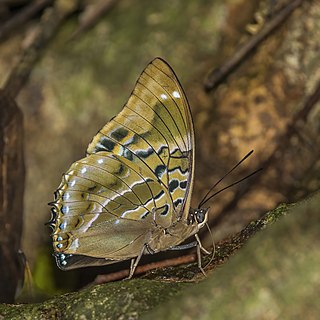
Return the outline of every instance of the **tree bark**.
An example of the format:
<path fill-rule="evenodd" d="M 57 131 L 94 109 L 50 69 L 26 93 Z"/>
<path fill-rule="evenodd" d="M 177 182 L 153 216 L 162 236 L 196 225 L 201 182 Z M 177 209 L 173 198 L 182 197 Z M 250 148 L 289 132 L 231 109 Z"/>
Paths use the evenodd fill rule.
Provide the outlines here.
<path fill-rule="evenodd" d="M 18 282 L 22 277 L 22 269 L 19 261 L 18 252 L 20 248 L 20 243 L 22 231 L 23 211 L 23 200 L 25 173 L 23 150 L 23 117 L 21 112 L 14 100 L 4 91 L 0 89 L 0 165 L 1 169 L 0 174 L 0 277 L 1 279 L 0 302 L 13 302 Z"/>

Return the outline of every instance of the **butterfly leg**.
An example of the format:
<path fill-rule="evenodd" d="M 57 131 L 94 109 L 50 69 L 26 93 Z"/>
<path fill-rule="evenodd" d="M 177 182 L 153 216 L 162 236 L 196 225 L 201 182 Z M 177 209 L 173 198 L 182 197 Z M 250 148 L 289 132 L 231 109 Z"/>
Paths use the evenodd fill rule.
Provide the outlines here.
<path fill-rule="evenodd" d="M 127 279 L 131 279 L 135 271 L 142 256 L 145 250 L 146 246 L 143 246 L 143 247 L 140 253 L 136 258 L 132 258 L 131 261 L 130 270 L 129 275 Z"/>
<path fill-rule="evenodd" d="M 205 277 L 206 275 L 207 277 L 206 273 L 202 267 L 201 254 L 201 250 L 199 244 L 197 246 L 197 253 L 198 263 L 198 267 Z"/>
<path fill-rule="evenodd" d="M 203 274 L 205 276 L 207 276 L 206 273 L 202 267 L 201 251 L 206 254 L 210 254 L 210 252 L 205 249 L 202 245 L 199 237 L 198 234 L 195 234 L 195 237 L 197 241 L 197 254 L 198 262 L 198 266 L 200 270 Z"/>
<path fill-rule="evenodd" d="M 202 245 L 199 237 L 198 234 L 195 234 L 195 237 L 197 241 L 197 244 L 202 252 L 205 254 L 209 255 L 212 253 L 210 252 L 203 247 Z"/>

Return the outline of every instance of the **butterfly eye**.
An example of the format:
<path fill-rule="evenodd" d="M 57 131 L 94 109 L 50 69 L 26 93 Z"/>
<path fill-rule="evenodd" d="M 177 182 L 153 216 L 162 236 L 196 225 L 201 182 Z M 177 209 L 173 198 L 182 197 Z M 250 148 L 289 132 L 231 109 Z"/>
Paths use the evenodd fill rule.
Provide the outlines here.
<path fill-rule="evenodd" d="M 203 209 L 199 209 L 201 210 L 196 211 L 196 219 L 198 223 L 202 223 L 205 219 L 205 215 L 206 211 Z"/>

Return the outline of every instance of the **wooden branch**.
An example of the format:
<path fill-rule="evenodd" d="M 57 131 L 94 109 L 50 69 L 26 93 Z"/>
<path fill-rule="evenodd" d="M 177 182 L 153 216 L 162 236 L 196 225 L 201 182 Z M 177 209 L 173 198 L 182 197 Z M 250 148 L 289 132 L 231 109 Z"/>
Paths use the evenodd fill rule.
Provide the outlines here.
<path fill-rule="evenodd" d="M 4 91 L 0 89 L 0 193 L 0 281 L 1 285 L 0 296 L 0 302 L 13 303 L 18 282 L 23 278 L 23 270 L 20 269 L 18 250 L 20 249 L 20 243 L 22 231 L 23 209 L 23 198 L 25 174 L 23 151 L 23 120 L 22 113 L 12 98 Z"/>
<path fill-rule="evenodd" d="M 70 38 L 70 40 L 74 40 L 78 36 L 94 26 L 103 16 L 113 8 L 117 1 L 118 0 L 101 0 L 96 3 L 87 5 L 79 20 L 79 24 L 77 28 L 72 34 Z"/>
<path fill-rule="evenodd" d="M 12 97 L 16 97 L 28 79 L 33 67 L 38 60 L 50 40 L 56 33 L 64 21 L 75 9 L 76 5 L 76 1 L 71 1 L 67 3 L 61 3 L 57 1 L 54 7 L 48 8 L 42 17 L 35 36 L 29 46 L 23 50 L 21 57 L 9 76 L 4 86 L 5 91 L 9 93 Z"/>
<path fill-rule="evenodd" d="M 211 270 L 222 264 L 248 241 L 252 237 L 258 232 L 262 230 L 265 226 L 274 222 L 290 208 L 290 206 L 283 205 L 273 211 L 268 213 L 262 218 L 255 221 L 247 225 L 243 230 L 227 239 L 223 240 L 216 244 L 216 248 L 213 258 L 212 255 L 203 257 L 203 264 L 206 270 Z M 138 266 L 135 272 L 135 276 L 140 275 L 152 270 L 156 270 L 151 274 L 147 274 L 144 278 L 152 279 L 163 278 L 164 274 L 167 274 L 165 268 L 187 264 L 189 264 L 189 266 L 179 268 L 171 269 L 166 278 L 176 282 L 178 278 L 181 281 L 187 281 L 186 269 L 190 268 L 190 263 L 193 269 L 192 276 L 188 281 L 194 281 L 198 276 L 203 277 L 197 265 L 193 263 L 198 259 L 196 253 L 192 253 L 187 255 L 155 262 L 140 266 Z M 129 269 L 125 269 L 120 271 L 98 276 L 91 285 L 95 285 L 122 279 L 129 275 Z"/>
<path fill-rule="evenodd" d="M 139 275 L 155 269 L 176 266 L 193 262 L 196 260 L 196 254 L 192 254 L 188 255 L 182 256 L 176 258 L 159 261 L 140 266 L 138 266 L 135 272 L 135 275 Z M 120 271 L 108 274 L 102 275 L 98 275 L 94 281 L 93 285 L 119 280 L 129 276 L 129 269 L 125 269 Z"/>
<path fill-rule="evenodd" d="M 204 83 L 204 89 L 208 92 L 216 87 L 233 71 L 239 66 L 252 51 L 278 27 L 289 17 L 294 10 L 302 4 L 303 0 L 296 0 L 291 2 L 276 15 L 273 19 L 266 23 L 264 27 L 245 44 L 241 47 L 235 51 L 234 55 L 226 62 L 222 66 L 217 68 L 210 72 L 206 79 Z"/>
<path fill-rule="evenodd" d="M 265 170 L 273 166 L 280 154 L 284 153 L 283 152 L 283 146 L 288 145 L 291 137 L 295 135 L 299 130 L 297 130 L 298 123 L 302 123 L 307 121 L 308 116 L 314 108 L 320 99 L 320 80 L 316 86 L 313 92 L 306 100 L 304 104 L 300 110 L 296 113 L 284 132 L 278 139 L 278 143 L 273 151 L 270 155 L 260 166 Z M 224 207 L 221 209 L 220 214 L 216 215 L 209 223 L 210 227 L 212 227 L 220 223 L 230 211 L 234 209 L 241 198 L 244 194 L 249 192 L 254 186 L 256 186 L 263 175 L 261 174 L 256 177 L 254 184 L 247 182 L 241 185 L 235 193 L 232 200 Z"/>
<path fill-rule="evenodd" d="M 16 28 L 20 27 L 39 12 L 45 8 L 46 7 L 52 4 L 53 0 L 38 0 L 29 3 L 10 19 L 3 24 L 0 28 L 0 41 L 2 41 Z"/>

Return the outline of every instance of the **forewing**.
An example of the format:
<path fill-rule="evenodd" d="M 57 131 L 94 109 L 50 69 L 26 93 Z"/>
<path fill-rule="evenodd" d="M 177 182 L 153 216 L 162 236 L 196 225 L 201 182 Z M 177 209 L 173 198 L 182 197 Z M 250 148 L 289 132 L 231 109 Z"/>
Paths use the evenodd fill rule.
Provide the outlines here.
<path fill-rule="evenodd" d="M 100 130 L 88 147 L 87 153 L 92 154 L 102 151 L 108 151 L 127 159 L 147 171 L 163 186 L 163 196 L 157 198 L 155 202 L 159 223 L 164 226 L 168 226 L 176 219 L 188 214 L 193 183 L 194 143 L 194 132 L 190 108 L 182 88 L 175 74 L 168 64 L 161 59 L 157 58 L 150 63 L 140 76 L 128 101 L 121 112 Z"/>

